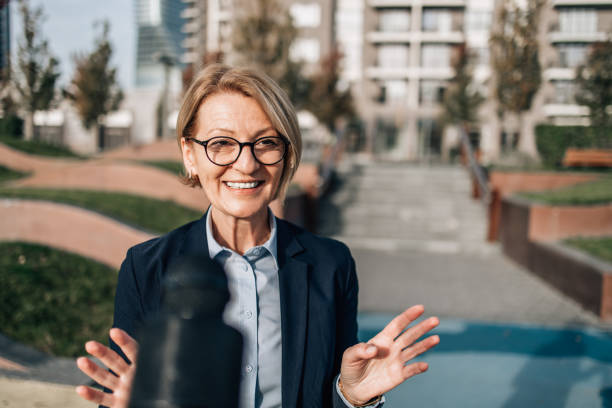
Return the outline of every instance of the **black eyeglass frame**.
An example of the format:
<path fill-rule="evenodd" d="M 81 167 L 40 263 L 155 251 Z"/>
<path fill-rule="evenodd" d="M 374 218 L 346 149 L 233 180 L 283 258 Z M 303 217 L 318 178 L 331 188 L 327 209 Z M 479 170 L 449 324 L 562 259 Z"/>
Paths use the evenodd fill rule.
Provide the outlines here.
<path fill-rule="evenodd" d="M 267 136 L 261 137 L 251 142 L 241 142 L 232 137 L 226 136 L 216 136 L 204 141 L 199 140 L 193 137 L 183 137 L 188 141 L 192 141 L 204 147 L 205 153 L 209 161 L 214 164 L 223 167 L 228 166 L 236 162 L 239 158 L 242 152 L 244 146 L 250 146 L 251 153 L 254 159 L 259 163 L 263 165 L 274 165 L 282 161 L 286 156 L 290 143 L 284 136 Z M 239 146 L 239 152 L 235 159 L 229 163 L 225 164 L 219 164 L 211 159 L 208 153 L 207 146 L 209 142 L 216 139 L 230 139 L 236 142 Z M 280 139 L 285 144 L 285 148 L 283 154 L 279 160 L 273 163 L 263 163 L 257 158 L 254 151 L 254 147 L 256 143 L 264 139 L 268 139 L 269 138 Z"/>

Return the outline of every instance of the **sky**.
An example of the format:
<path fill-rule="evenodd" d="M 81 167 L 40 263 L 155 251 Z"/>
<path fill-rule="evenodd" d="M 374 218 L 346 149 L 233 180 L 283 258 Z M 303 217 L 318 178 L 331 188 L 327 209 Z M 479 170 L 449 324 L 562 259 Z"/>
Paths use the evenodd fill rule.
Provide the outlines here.
<path fill-rule="evenodd" d="M 60 78 L 60 86 L 66 86 L 69 82 L 74 69 L 72 57 L 76 53 L 83 53 L 90 52 L 94 46 L 94 39 L 100 32 L 100 28 L 94 30 L 94 22 L 99 20 L 108 19 L 110 23 L 110 38 L 114 52 L 112 66 L 118 68 L 118 79 L 123 89 L 127 90 L 133 87 L 135 66 L 136 33 L 133 0 L 28 0 L 31 6 L 42 7 L 46 17 L 42 25 L 42 30 L 49 43 L 50 50 L 60 61 L 60 69 L 62 74 Z M 10 4 L 11 10 L 11 48 L 14 56 L 17 48 L 17 39 L 22 36 L 21 31 L 22 26 L 17 8 L 17 2 L 12 0 Z"/>

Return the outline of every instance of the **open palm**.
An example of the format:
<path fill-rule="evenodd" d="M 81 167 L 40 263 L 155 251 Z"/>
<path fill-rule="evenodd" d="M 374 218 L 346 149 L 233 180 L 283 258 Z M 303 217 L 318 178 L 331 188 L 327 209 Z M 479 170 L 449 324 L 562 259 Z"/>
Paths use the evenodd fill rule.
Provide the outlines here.
<path fill-rule="evenodd" d="M 340 379 L 343 391 L 349 402 L 359 405 L 392 389 L 407 379 L 427 370 L 428 366 L 425 362 L 407 363 L 412 359 L 433 347 L 439 343 L 439 337 L 435 335 L 414 343 L 422 336 L 437 326 L 440 321 L 435 317 L 429 318 L 412 327 L 408 328 L 411 323 L 424 313 L 424 308 L 421 304 L 408 309 L 396 317 L 380 332 L 366 343 L 361 343 L 347 349 L 343 355 Z"/>

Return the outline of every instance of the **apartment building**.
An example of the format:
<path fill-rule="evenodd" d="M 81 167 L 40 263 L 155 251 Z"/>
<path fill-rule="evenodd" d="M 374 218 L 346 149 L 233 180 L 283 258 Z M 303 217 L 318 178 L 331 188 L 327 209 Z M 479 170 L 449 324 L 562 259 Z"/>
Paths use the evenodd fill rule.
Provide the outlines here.
<path fill-rule="evenodd" d="M 182 14 L 184 19 L 183 31 L 186 37 L 182 44 L 186 50 L 181 61 L 193 64 L 196 70 L 200 68 L 204 56 L 208 53 L 221 52 L 226 56 L 232 56 L 232 27 L 240 12 L 247 12 L 251 8 L 256 6 L 256 2 L 249 0 L 182 0 L 186 7 Z M 334 43 L 334 0 L 281 0 L 282 5 L 286 6 L 298 31 L 298 35 L 291 49 L 291 58 L 304 63 L 306 69 L 313 69 L 320 59 L 331 51 Z"/>
<path fill-rule="evenodd" d="M 585 62 L 592 43 L 606 40 L 607 36 L 612 34 L 612 0 L 551 0 L 547 10 L 548 16 L 549 30 L 542 46 L 544 58 L 544 84 L 540 103 L 536 106 L 538 119 L 560 125 L 579 125 L 589 124 L 587 107 L 577 105 L 575 101 L 576 86 L 575 77 L 576 68 Z"/>
<path fill-rule="evenodd" d="M 5 2 L 0 0 L 0 71 L 1 71 L 8 67 L 9 63 L 10 51 L 10 13 L 9 6 L 10 6 L 8 1 Z"/>

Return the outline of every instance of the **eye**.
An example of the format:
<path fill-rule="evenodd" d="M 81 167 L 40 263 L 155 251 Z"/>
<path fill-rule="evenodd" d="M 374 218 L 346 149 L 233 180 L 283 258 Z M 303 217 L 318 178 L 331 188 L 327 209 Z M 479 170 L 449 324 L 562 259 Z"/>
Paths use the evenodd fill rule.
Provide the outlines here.
<path fill-rule="evenodd" d="M 268 137 L 266 138 L 260 139 L 257 143 L 258 145 L 271 147 L 278 146 L 280 143 L 280 138 L 274 137 Z"/>
<path fill-rule="evenodd" d="M 218 138 L 212 138 L 208 143 L 209 146 L 215 148 L 220 148 L 234 145 L 235 143 L 233 140 L 229 139 L 222 138 L 216 139 Z"/>

